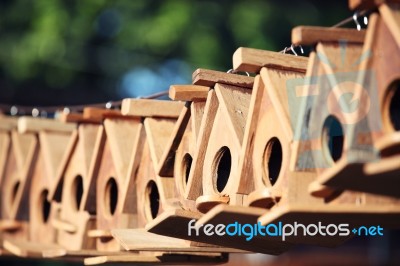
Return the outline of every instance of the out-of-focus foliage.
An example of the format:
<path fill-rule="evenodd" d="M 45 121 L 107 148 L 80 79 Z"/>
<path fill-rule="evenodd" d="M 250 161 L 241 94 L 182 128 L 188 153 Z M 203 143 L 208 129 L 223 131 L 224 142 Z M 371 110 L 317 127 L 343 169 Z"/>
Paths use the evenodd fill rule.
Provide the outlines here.
<path fill-rule="evenodd" d="M 166 90 L 170 83 L 179 83 L 190 82 L 192 70 L 200 67 L 227 71 L 231 66 L 231 56 L 237 47 L 244 46 L 277 51 L 290 44 L 290 29 L 297 25 L 322 25 L 329 26 L 350 15 L 346 1 L 327 3 L 329 1 L 269 1 L 265 0 L 245 1 L 143 0 L 117 0 L 113 1 L 97 0 L 40 0 L 36 1 L 20 0 L 2 0 L 0 4 L 0 102 L 20 104 L 67 104 L 96 102 L 131 96 L 143 95 L 159 90 Z"/>

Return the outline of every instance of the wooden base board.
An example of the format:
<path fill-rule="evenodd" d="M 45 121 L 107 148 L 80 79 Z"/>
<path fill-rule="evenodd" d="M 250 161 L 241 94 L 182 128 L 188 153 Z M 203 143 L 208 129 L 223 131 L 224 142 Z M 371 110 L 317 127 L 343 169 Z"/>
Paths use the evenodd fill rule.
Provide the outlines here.
<path fill-rule="evenodd" d="M 103 256 L 88 258 L 84 260 L 84 265 L 95 265 L 107 263 L 113 263 L 113 265 L 117 263 L 131 263 L 150 264 L 178 265 L 199 264 L 220 264 L 228 262 L 228 255 L 223 254 L 221 255 L 204 255 L 182 254 L 164 254 L 159 256 L 155 255 L 131 254 L 127 255 Z"/>
<path fill-rule="evenodd" d="M 397 184 L 399 180 L 400 168 L 400 156 L 393 156 L 376 162 L 366 163 L 349 163 L 344 159 L 338 161 L 336 165 L 331 168 L 326 170 L 315 182 L 325 186 L 341 189 L 345 189 L 389 196 L 400 198 L 400 189 L 395 184 Z"/>
<path fill-rule="evenodd" d="M 12 255 L 20 257 L 33 258 L 44 259 L 42 258 L 51 259 L 55 259 L 59 258 L 68 261 L 81 261 L 85 258 L 89 257 L 108 256 L 121 256 L 126 255 L 125 251 L 106 252 L 95 250 L 85 250 L 73 251 L 67 250 L 63 247 L 56 244 L 42 244 L 34 242 L 24 241 L 10 239 L 6 239 L 1 243 L 3 243 L 4 251 Z"/>
<path fill-rule="evenodd" d="M 227 247 L 229 248 L 254 252 L 264 253 L 277 255 L 282 253 L 287 250 L 292 246 L 290 243 L 282 245 L 277 241 L 270 245 L 266 245 L 266 240 L 262 241 L 258 238 L 251 241 L 246 241 L 244 237 L 219 236 L 217 235 L 209 236 L 205 235 L 203 230 L 199 230 L 199 234 L 196 236 L 194 229 L 189 237 L 188 231 L 188 224 L 194 218 L 197 222 L 214 224 L 215 225 L 219 223 L 226 224 L 233 222 L 246 223 L 257 223 L 257 219 L 266 211 L 262 209 L 224 205 L 218 205 L 201 218 L 201 214 L 181 210 L 167 211 L 162 214 L 146 226 L 146 229 L 150 232 L 162 235 L 198 242 L 221 246 Z M 243 209 L 255 211 L 251 214 L 243 215 Z M 170 224 L 174 225 L 172 228 Z"/>
<path fill-rule="evenodd" d="M 3 245 L 4 249 L 13 254 L 20 257 L 39 258 L 45 258 L 43 257 L 51 258 L 56 257 L 65 256 L 67 252 L 66 252 L 65 248 L 63 248 L 55 244 L 43 244 L 26 241 L 9 239 L 3 239 Z"/>
<path fill-rule="evenodd" d="M 190 242 L 182 239 L 171 237 L 155 234 L 148 232 L 144 229 L 117 229 L 112 231 L 113 236 L 120 243 L 122 247 L 128 251 L 153 251 L 176 252 L 192 252 L 205 253 L 209 252 L 214 253 L 233 253 L 244 252 L 236 249 L 222 247 Z"/>
<path fill-rule="evenodd" d="M 383 227 L 395 227 L 400 225 L 400 206 L 383 206 L 377 205 L 373 206 L 369 205 L 360 206 L 348 205 L 330 205 L 316 204 L 312 205 L 300 204 L 288 204 L 284 206 L 277 207 L 260 217 L 258 221 L 263 225 L 280 222 L 293 224 L 294 222 L 301 223 L 305 225 L 314 224 L 318 225 L 319 221 L 323 225 L 335 224 L 336 225 L 343 223 L 349 224 L 350 235 L 341 237 L 326 236 L 326 237 L 319 235 L 307 237 L 302 236 L 290 236 L 286 238 L 288 242 L 295 243 L 311 244 L 329 246 L 335 246 L 344 242 L 355 235 L 350 231 L 357 226 L 375 226 L 379 225 Z M 382 221 L 387 221 L 387 225 L 382 225 Z"/>
<path fill-rule="evenodd" d="M 269 254 L 274 255 L 278 255 L 290 249 L 294 245 L 290 243 L 281 241 L 280 239 L 266 236 L 255 235 L 251 240 L 247 241 L 245 235 L 237 236 L 230 236 L 226 234 L 222 236 L 209 236 L 207 239 L 210 243 L 253 252 Z M 241 225 L 248 224 L 252 225 L 257 224 L 257 219 L 267 211 L 261 208 L 240 206 L 234 206 L 221 204 L 215 207 L 207 213 L 196 222 L 196 226 L 211 224 L 215 226 L 219 224 L 227 225 L 236 222 Z"/>

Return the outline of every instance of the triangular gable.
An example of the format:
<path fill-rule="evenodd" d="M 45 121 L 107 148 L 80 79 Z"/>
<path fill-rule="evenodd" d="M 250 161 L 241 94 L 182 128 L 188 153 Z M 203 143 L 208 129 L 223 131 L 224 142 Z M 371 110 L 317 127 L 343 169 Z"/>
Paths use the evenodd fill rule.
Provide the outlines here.
<path fill-rule="evenodd" d="M 144 121 L 144 125 L 146 133 L 151 155 L 152 160 L 154 165 L 154 169 L 158 169 L 157 168 L 160 162 L 165 148 L 167 147 L 168 141 L 174 129 L 176 121 L 175 119 L 146 118 Z"/>
<path fill-rule="evenodd" d="M 298 79 L 304 77 L 304 73 L 297 72 L 278 69 L 268 68 L 263 68 L 260 73 L 262 78 L 265 85 L 265 89 L 268 96 L 264 97 L 269 97 L 277 113 L 281 115 L 279 121 L 280 121 L 286 134 L 289 139 L 293 139 L 293 130 L 294 130 L 291 126 L 291 121 L 297 121 L 297 117 L 292 116 L 297 116 L 298 112 L 289 109 L 289 101 L 288 90 L 293 88 L 289 88 L 287 82 L 291 80 Z"/>
<path fill-rule="evenodd" d="M 245 128 L 246 120 L 248 116 L 249 104 L 252 90 L 247 89 L 245 88 L 228 85 L 220 84 L 216 84 L 215 89 L 221 107 L 227 117 L 232 130 L 236 134 L 236 138 L 239 142 L 239 145 L 241 145 L 243 140 L 244 132 Z"/>
<path fill-rule="evenodd" d="M 190 114 L 191 116 L 190 109 L 186 106 L 184 106 L 176 122 L 170 138 L 167 144 L 159 165 L 159 169 L 157 169 L 157 174 L 164 177 L 170 177 L 174 176 L 174 171 L 175 153 L 178 148 L 190 120 Z"/>
<path fill-rule="evenodd" d="M 140 136 L 141 124 L 139 120 L 129 120 L 109 119 L 104 120 L 104 126 L 107 140 L 109 144 L 114 166 L 117 173 L 118 177 L 123 180 L 127 180 L 130 176 L 128 175 L 129 171 L 129 168 L 136 153 L 137 144 L 139 136 Z"/>
<path fill-rule="evenodd" d="M 66 150 L 67 152 L 67 147 L 70 141 L 71 134 L 56 133 L 54 132 L 51 133 L 47 132 L 40 132 L 39 137 L 41 148 L 42 153 L 44 158 L 45 168 L 48 177 L 51 182 L 50 186 L 53 186 L 55 179 L 63 158 L 65 155 Z"/>

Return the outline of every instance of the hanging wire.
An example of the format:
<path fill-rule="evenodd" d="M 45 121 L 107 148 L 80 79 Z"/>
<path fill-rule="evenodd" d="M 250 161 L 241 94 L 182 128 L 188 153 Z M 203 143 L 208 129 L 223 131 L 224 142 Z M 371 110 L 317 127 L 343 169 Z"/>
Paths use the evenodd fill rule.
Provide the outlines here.
<path fill-rule="evenodd" d="M 361 26 L 358 20 L 360 17 L 364 17 L 363 20 L 364 25 L 367 25 L 368 23 L 368 17 L 367 17 L 371 11 L 365 10 L 362 11 L 353 13 L 353 16 L 347 18 L 330 27 L 331 28 L 338 28 L 343 26 L 349 23 L 354 22 L 356 25 L 357 30 L 361 30 Z M 286 53 L 291 52 L 296 55 L 298 54 L 294 51 L 294 49 L 299 46 L 297 45 L 291 44 L 291 46 L 287 47 L 280 51 L 280 53 Z"/>
<path fill-rule="evenodd" d="M 64 113 L 79 112 L 83 112 L 83 109 L 87 107 L 92 107 L 112 109 L 120 109 L 123 101 L 108 101 L 110 102 L 103 103 L 89 104 L 83 105 L 61 106 L 49 106 L 45 107 L 29 106 L 22 106 L 14 105 L 0 104 L 0 110 L 13 116 L 29 114 L 34 117 L 46 117 L 49 115 L 55 114 L 56 112 L 61 111 Z M 153 94 L 142 97 L 139 98 L 143 99 L 154 99 L 159 98 L 163 96 L 168 95 L 168 90 L 163 91 L 159 92 Z"/>

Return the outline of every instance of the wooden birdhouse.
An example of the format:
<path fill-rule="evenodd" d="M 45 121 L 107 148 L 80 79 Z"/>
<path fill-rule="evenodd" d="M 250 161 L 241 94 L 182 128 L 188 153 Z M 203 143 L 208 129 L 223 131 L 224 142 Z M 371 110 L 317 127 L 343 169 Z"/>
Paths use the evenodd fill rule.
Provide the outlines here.
<path fill-rule="evenodd" d="M 293 30 L 292 41 L 296 44 L 318 43 L 315 52 L 310 53 L 310 59 L 305 79 L 294 83 L 292 87 L 293 91 L 292 104 L 301 107 L 296 111 L 297 117 L 297 124 L 294 129 L 294 135 L 289 170 L 289 174 L 296 178 L 288 179 L 286 184 L 287 190 L 286 200 L 282 197 L 278 203 L 258 219 L 264 225 L 280 221 L 291 223 L 295 221 L 305 224 L 309 224 L 316 220 L 325 224 L 336 223 L 346 223 L 350 226 L 372 224 L 383 217 L 391 217 L 386 226 L 394 226 L 399 213 L 398 203 L 394 199 L 374 196 L 370 194 L 336 190 L 322 186 L 313 187 L 312 193 L 324 199 L 317 201 L 311 199 L 307 192 L 307 188 L 310 182 L 327 172 L 336 167 L 335 162 L 342 154 L 342 150 L 346 153 L 349 142 L 343 139 L 348 131 L 344 127 L 340 133 L 340 125 L 348 125 L 346 118 L 334 104 L 337 91 L 348 87 L 341 88 L 339 84 L 356 81 L 357 75 L 352 72 L 358 70 L 354 64 L 361 55 L 362 51 L 360 42 L 364 33 L 346 29 L 328 29 L 300 27 Z M 338 237 L 326 238 L 319 236 L 314 238 L 300 237 L 294 237 L 287 240 L 293 243 L 304 243 L 324 245 L 335 245 L 346 239 Z M 345 48 L 338 42 L 339 37 L 346 36 L 340 31 L 354 31 L 347 32 L 349 47 Z M 385 215 L 380 210 L 379 204 L 385 204 Z M 346 48 L 346 53 L 342 52 Z"/>
<path fill-rule="evenodd" d="M 34 254 L 40 256 L 47 251 L 47 244 L 55 244 L 56 237 L 56 233 L 51 224 L 51 220 L 58 215 L 58 211 L 57 204 L 53 204 L 47 196 L 52 187 L 57 170 L 65 149 L 65 144 L 68 140 L 74 127 L 74 124 L 66 124 L 50 119 L 23 117 L 18 119 L 18 133 L 14 131 L 14 137 L 16 141 L 17 145 L 29 145 L 29 142 L 23 143 L 20 137 L 26 135 L 31 137 L 31 141 L 35 143 L 35 152 L 31 156 L 31 163 L 26 166 L 24 178 L 13 182 L 20 182 L 27 186 L 23 193 L 21 205 L 17 207 L 16 222 L 21 221 L 26 221 L 28 237 L 22 238 L 14 237 L 6 239 L 4 243 L 5 247 L 11 252 L 20 256 L 26 256 Z M 31 249 L 31 243 L 35 243 L 35 247 Z M 12 153 L 8 159 L 13 160 Z M 15 192 L 18 193 L 19 185 Z M 18 235 L 19 229 L 15 229 Z"/>
<path fill-rule="evenodd" d="M 96 223 L 95 217 L 96 211 L 96 175 L 103 146 L 104 130 L 101 121 L 92 119 L 78 118 L 79 124 L 73 133 L 70 143 L 68 143 L 68 155 L 62 163 L 61 170 L 57 176 L 57 185 L 50 195 L 53 199 L 60 203 L 60 213 L 59 218 L 53 221 L 53 226 L 58 230 L 57 243 L 68 250 L 76 251 L 81 250 L 95 249 L 95 239 L 89 237 L 88 233 L 91 229 L 95 229 Z"/>
<path fill-rule="evenodd" d="M 244 48 L 238 48 L 233 57 L 233 63 L 234 69 L 258 74 L 261 69 L 261 75 L 256 76 L 249 104 L 248 116 L 246 119 L 237 167 L 232 171 L 236 174 L 232 194 L 237 197 L 241 196 L 241 201 L 236 202 L 229 202 L 229 205 L 219 205 L 200 218 L 197 224 L 218 224 L 223 220 L 225 224 L 237 221 L 241 223 L 257 223 L 257 219 L 266 212 L 273 204 L 281 199 L 283 190 L 285 186 L 287 158 L 282 154 L 290 155 L 292 129 L 289 115 L 288 100 L 286 84 L 288 80 L 303 77 L 306 69 L 307 58 L 273 52 Z M 281 239 L 256 236 L 251 240 L 274 255 L 290 248 L 293 244 L 281 242 Z M 247 243 L 241 243 L 242 248 L 246 249 Z M 221 244 L 223 240 L 221 240 L 215 244 Z M 237 244 L 241 240 L 235 240 Z"/>
<path fill-rule="evenodd" d="M 392 185 L 398 179 L 400 160 L 397 152 L 399 143 L 398 138 L 400 126 L 399 119 L 400 114 L 398 106 L 399 97 L 400 53 L 400 27 L 396 18 L 400 13 L 400 6 L 393 4 L 381 4 L 379 8 L 379 14 L 371 14 L 362 53 L 363 59 L 358 66 L 358 73 L 355 87 L 359 89 L 356 98 L 364 108 L 359 108 L 355 117 L 356 121 L 347 133 L 349 141 L 347 150 L 343 152 L 343 156 L 337 163 L 337 167 L 321 176 L 318 181 L 322 185 L 344 189 L 348 189 L 390 196 L 400 197 L 400 191 Z"/>
<path fill-rule="evenodd" d="M 162 156 L 158 171 L 158 173 L 161 177 L 174 178 L 175 182 L 175 189 L 176 197 L 183 209 L 196 212 L 195 201 L 186 198 L 193 198 L 187 195 L 189 188 L 188 184 L 190 172 L 193 164 L 193 159 L 196 154 L 199 137 L 200 127 L 204 112 L 207 96 L 210 89 L 209 87 L 197 85 L 171 85 L 169 92 L 170 98 L 176 101 L 187 101 L 179 116 L 172 134 L 167 144 L 166 149 Z"/>
<path fill-rule="evenodd" d="M 4 145 L 2 148 L 2 153 L 7 158 L 3 167 L 1 182 L 1 193 L 2 197 L 1 206 L 1 224 L 2 236 L 4 240 L 10 239 L 20 241 L 27 241 L 29 237 L 28 225 L 29 219 L 29 193 L 31 181 L 30 172 L 36 161 L 38 141 L 34 133 L 19 133 L 17 126 L 17 119 L 13 118 L 2 118 L 2 128 L 7 129 L 2 131 L 2 137 Z"/>
<path fill-rule="evenodd" d="M 143 228 L 147 223 L 155 218 L 164 210 L 169 208 L 173 202 L 175 197 L 174 190 L 174 178 L 161 178 L 157 173 L 161 157 L 174 128 L 177 118 L 183 107 L 183 103 L 165 101 L 140 100 L 123 100 L 122 113 L 128 115 L 138 115 L 137 110 L 143 113 L 144 118 L 143 123 L 144 131 L 143 138 L 140 140 L 142 144 L 142 152 L 139 165 L 135 179 L 135 184 L 137 199 L 138 228 Z M 136 106 L 145 101 L 140 109 Z"/>
<path fill-rule="evenodd" d="M 103 125 L 104 129 L 103 150 L 99 163 L 96 181 L 97 198 L 96 203 L 96 229 L 89 231 L 89 235 L 97 239 L 96 248 L 100 251 L 116 251 L 121 249 L 120 244 L 111 236 L 111 230 L 117 228 L 137 228 L 136 194 L 134 189 L 132 189 L 132 181 L 138 167 L 142 146 L 141 142 L 143 133 L 143 128 L 140 117 L 130 117 L 115 113 L 111 114 L 104 113 Z"/>
<path fill-rule="evenodd" d="M 38 149 L 37 158 L 30 174 L 31 182 L 29 197 L 29 242 L 35 243 L 38 249 L 42 245 L 43 252 L 46 252 L 46 244 L 56 244 L 57 231 L 52 224 L 54 219 L 58 219 L 59 211 L 59 204 L 50 198 L 50 191 L 54 190 L 57 175 L 60 170 L 61 163 L 66 156 L 68 143 L 70 142 L 72 133 L 77 125 L 70 123 L 64 123 L 50 119 L 22 118 L 18 125 L 25 127 L 25 132 L 33 132 L 38 140 Z"/>
<path fill-rule="evenodd" d="M 19 176 L 20 168 L 24 164 L 24 160 L 27 155 L 20 150 L 19 150 L 17 140 L 19 136 L 17 129 L 18 119 L 13 117 L 3 116 L 0 116 L 0 155 L 1 159 L 0 166 L 0 186 L 2 198 L 0 206 L 0 236 L 3 238 L 11 233 L 17 238 L 23 239 L 27 239 L 28 235 L 27 226 L 26 222 L 16 220 L 12 210 L 14 204 L 18 205 L 15 198 L 21 182 Z M 29 137 L 27 137 L 27 145 L 29 145 Z M 17 162 L 23 164 L 18 166 Z"/>
<path fill-rule="evenodd" d="M 188 177 L 185 196 L 186 200 L 194 202 L 198 197 L 203 195 L 204 188 L 203 175 L 203 169 L 206 156 L 206 152 L 210 144 L 211 133 L 215 124 L 215 119 L 218 108 L 218 99 L 214 90 L 218 86 L 232 86 L 240 84 L 241 86 L 246 87 L 250 92 L 253 85 L 253 78 L 245 76 L 206 70 L 199 70 L 194 73 L 194 84 L 213 87 L 208 93 L 203 115 L 197 136 L 197 144 L 192 163 Z M 177 237 L 193 241 L 198 241 L 210 244 L 224 246 L 228 248 L 236 249 L 235 253 L 242 249 L 277 254 L 283 252 L 283 247 L 278 244 L 273 247 L 260 245 L 257 241 L 250 247 L 244 243 L 243 239 L 237 239 L 218 237 L 211 237 L 200 234 L 199 236 L 188 236 L 187 230 L 188 224 L 192 219 L 196 220 L 201 219 L 201 214 L 196 210 L 178 208 L 171 211 L 162 213 L 158 218 L 148 224 L 147 228 L 150 232 Z M 182 182 L 183 176 L 179 176 L 181 171 L 179 169 L 182 164 L 179 159 L 175 161 L 178 170 L 174 173 L 182 178 L 176 182 Z M 168 224 L 177 224 L 175 231 L 168 230 Z M 219 222 L 225 223 L 230 217 L 224 217 L 227 219 L 220 219 Z M 260 214 L 254 217 L 254 223 Z M 182 145 L 184 138 L 180 138 Z M 240 215 L 236 216 L 240 221 Z M 181 117 L 185 117 L 184 112 Z M 187 126 L 186 130 L 191 129 Z M 223 132 L 227 132 L 226 128 Z M 189 132 L 185 132 L 183 136 Z"/>
<path fill-rule="evenodd" d="M 244 127 L 248 112 L 248 108 L 251 94 L 251 88 L 245 87 L 240 87 L 240 84 L 230 85 L 216 82 L 213 86 L 214 90 L 210 91 L 210 107 L 212 108 L 204 119 L 212 122 L 211 126 L 208 130 L 207 135 L 208 140 L 205 146 L 198 147 L 204 149 L 204 159 L 201 164 L 201 177 L 203 190 L 201 195 L 196 199 L 196 206 L 199 211 L 206 212 L 217 204 L 224 203 L 231 201 L 236 202 L 236 197 L 229 198 L 233 195 L 231 188 L 233 183 L 236 178 L 234 175 L 238 163 L 241 145 L 243 137 Z M 236 76 L 232 74 L 223 73 L 223 75 L 228 75 Z"/>

